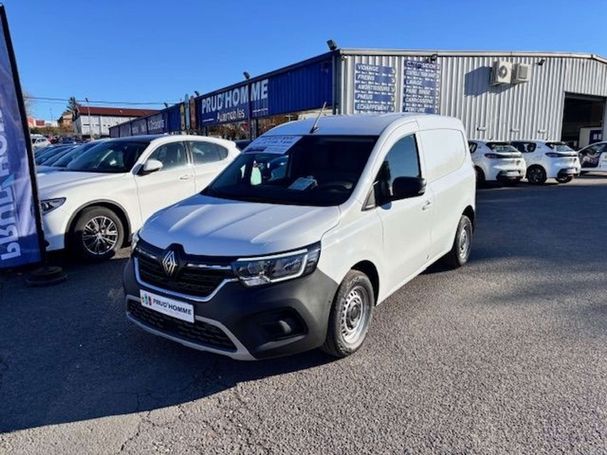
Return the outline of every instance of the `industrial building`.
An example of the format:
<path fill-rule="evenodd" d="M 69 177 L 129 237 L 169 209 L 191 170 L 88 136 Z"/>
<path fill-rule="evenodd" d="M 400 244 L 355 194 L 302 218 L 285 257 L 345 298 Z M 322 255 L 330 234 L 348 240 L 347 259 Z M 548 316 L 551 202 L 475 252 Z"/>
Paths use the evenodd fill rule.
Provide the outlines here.
<path fill-rule="evenodd" d="M 219 125 L 239 123 L 254 136 L 275 123 L 326 107 L 327 112 L 337 114 L 402 112 L 424 112 L 453 116 L 462 120 L 470 138 L 497 140 L 531 139 L 564 140 L 575 146 L 582 146 L 606 136 L 607 60 L 593 54 L 537 52 L 431 51 L 344 49 L 334 48 L 328 53 L 255 77 L 245 74 L 245 80 L 209 93 L 187 99 L 146 119 L 141 119 L 110 128 L 110 134 L 115 137 L 150 132 L 172 133 L 186 131 L 207 134 Z"/>
<path fill-rule="evenodd" d="M 94 137 L 105 137 L 109 135 L 109 129 L 114 126 L 141 117 L 153 115 L 158 110 L 133 108 L 113 107 L 106 107 L 82 105 L 78 105 L 72 116 L 72 126 L 74 131 L 77 135 L 91 138 Z"/>

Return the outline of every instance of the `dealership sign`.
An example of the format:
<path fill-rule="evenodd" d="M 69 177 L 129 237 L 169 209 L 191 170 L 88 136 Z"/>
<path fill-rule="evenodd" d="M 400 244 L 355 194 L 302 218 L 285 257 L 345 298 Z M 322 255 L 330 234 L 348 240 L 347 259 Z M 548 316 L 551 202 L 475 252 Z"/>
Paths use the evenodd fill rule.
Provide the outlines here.
<path fill-rule="evenodd" d="M 436 114 L 438 114 L 439 110 L 440 94 L 440 65 L 436 62 L 432 62 L 409 59 L 405 59 L 403 65 L 403 91 L 402 112 Z"/>
<path fill-rule="evenodd" d="M 245 121 L 250 117 L 255 118 L 261 117 L 268 114 L 269 83 L 269 79 L 261 80 L 230 88 L 224 91 L 219 92 L 203 97 L 200 101 L 200 114 L 198 120 L 200 125 L 232 122 Z"/>
<path fill-rule="evenodd" d="M 39 262 L 42 260 L 43 244 L 41 233 L 41 222 L 37 199 L 35 174 L 31 146 L 26 122 L 24 121 L 25 113 L 4 7 L 0 5 L 1 32 L 0 37 L 0 269 L 16 267 Z"/>

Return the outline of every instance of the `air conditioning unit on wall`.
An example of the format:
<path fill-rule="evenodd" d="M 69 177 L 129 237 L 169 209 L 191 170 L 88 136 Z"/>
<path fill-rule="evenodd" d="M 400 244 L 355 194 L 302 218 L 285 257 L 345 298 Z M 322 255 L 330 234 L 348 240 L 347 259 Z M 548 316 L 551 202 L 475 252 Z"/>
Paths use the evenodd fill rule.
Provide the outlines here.
<path fill-rule="evenodd" d="M 491 76 L 491 84 L 494 85 L 510 84 L 512 81 L 512 73 L 513 65 L 511 62 L 503 61 L 494 61 Z"/>
<path fill-rule="evenodd" d="M 520 83 L 529 82 L 531 77 L 531 65 L 520 63 L 516 63 L 514 67 L 512 75 L 512 83 L 515 84 Z"/>

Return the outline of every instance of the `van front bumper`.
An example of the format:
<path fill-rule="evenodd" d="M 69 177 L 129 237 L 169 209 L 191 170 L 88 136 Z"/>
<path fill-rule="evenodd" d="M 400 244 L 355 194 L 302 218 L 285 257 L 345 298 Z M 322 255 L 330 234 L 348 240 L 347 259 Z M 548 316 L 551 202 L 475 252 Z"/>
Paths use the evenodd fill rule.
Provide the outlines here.
<path fill-rule="evenodd" d="M 145 284 L 138 277 L 135 270 L 135 261 L 131 258 L 125 267 L 123 281 L 126 296 L 127 318 L 146 331 L 172 340 L 192 348 L 224 355 L 240 360 L 252 360 L 284 356 L 313 349 L 322 345 L 326 337 L 330 309 L 338 284 L 317 268 L 311 275 L 265 286 L 247 288 L 238 281 L 226 281 L 208 301 L 202 302 L 185 297 L 178 297 L 173 294 Z M 140 290 L 145 290 L 152 293 L 193 305 L 195 322 L 191 323 L 178 320 L 142 306 L 140 302 Z"/>

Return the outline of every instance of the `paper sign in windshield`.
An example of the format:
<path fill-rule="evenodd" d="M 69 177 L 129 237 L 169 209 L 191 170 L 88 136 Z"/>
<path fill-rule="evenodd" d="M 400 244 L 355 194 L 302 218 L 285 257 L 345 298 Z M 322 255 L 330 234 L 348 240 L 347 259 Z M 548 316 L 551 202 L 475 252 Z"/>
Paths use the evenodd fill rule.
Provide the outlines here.
<path fill-rule="evenodd" d="M 256 139 L 245 149 L 243 153 L 263 153 L 284 154 L 294 145 L 300 140 L 302 136 L 263 136 Z"/>

